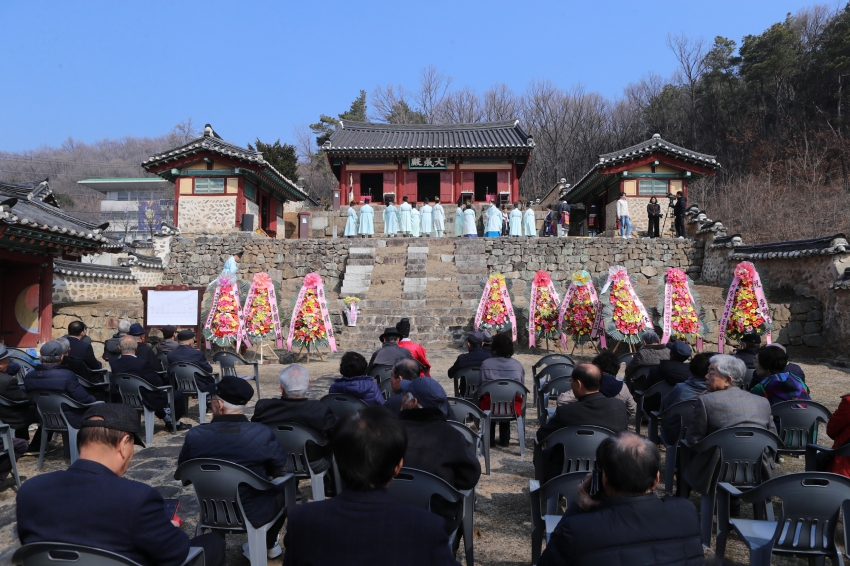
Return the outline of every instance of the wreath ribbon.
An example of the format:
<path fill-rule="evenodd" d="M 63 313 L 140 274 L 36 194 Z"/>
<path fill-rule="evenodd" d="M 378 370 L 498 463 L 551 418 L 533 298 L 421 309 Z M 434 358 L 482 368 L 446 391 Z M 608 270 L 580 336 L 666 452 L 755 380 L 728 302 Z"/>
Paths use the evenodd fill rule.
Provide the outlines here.
<path fill-rule="evenodd" d="M 718 351 L 722 353 L 724 350 L 727 324 L 734 304 L 741 278 L 736 275 L 733 280 L 728 292 L 723 314 L 720 322 L 718 342 Z M 772 324 L 769 308 L 758 272 L 753 268 L 753 286 L 758 306 L 759 312 L 765 320 L 766 325 Z M 769 329 L 766 333 L 766 344 L 772 344 L 772 334 Z"/>
<path fill-rule="evenodd" d="M 508 317 L 511 322 L 512 341 L 516 342 L 517 338 L 516 319 L 513 307 L 507 289 L 505 285 L 500 285 L 500 299 L 504 301 Z M 475 329 L 479 328 L 482 320 L 484 311 L 487 303 L 485 299 L 488 297 L 491 290 L 491 279 L 488 278 L 475 316 L 474 325 Z"/>
<path fill-rule="evenodd" d="M 244 329 L 243 318 L 240 314 L 242 309 L 241 308 L 238 292 L 235 281 L 231 286 L 231 290 L 230 294 L 234 301 L 237 321 L 236 339 L 236 351 L 239 351 L 242 342 L 244 338 Z M 211 330 L 211 326 L 217 312 L 218 301 L 221 297 L 221 285 L 219 281 L 216 285 L 214 294 L 211 303 L 211 307 L 204 326 L 204 330 Z M 206 348 L 211 350 L 211 344 L 209 339 L 205 339 Z M 250 341 L 245 343 L 250 347 Z"/>
<path fill-rule="evenodd" d="M 337 350 L 333 329 L 326 302 L 322 279 L 316 274 L 317 281 L 315 285 L 317 298 L 325 327 L 328 341 L 331 352 L 336 352 Z M 297 320 L 297 316 L 300 312 L 304 299 L 304 297 L 309 288 L 305 277 L 305 282 L 302 286 L 297 298 L 289 328 L 289 334 L 287 338 L 287 350 L 291 352 L 294 333 Z"/>
<path fill-rule="evenodd" d="M 265 278 L 259 278 L 256 285 L 252 284 L 249 291 L 242 313 L 243 320 L 247 320 L 248 314 L 254 300 L 261 292 L 265 292 L 269 300 L 269 306 L 270 312 L 274 326 L 275 337 L 277 348 L 282 348 L 283 340 L 281 325 L 279 320 L 279 316 L 274 285 L 271 279 L 267 274 Z M 243 329 L 244 341 L 248 347 L 253 347 L 248 337 L 247 330 L 243 323 Z"/>
<path fill-rule="evenodd" d="M 529 338 L 529 347 L 534 347 L 536 344 L 536 330 L 534 322 L 537 305 L 538 289 L 543 286 L 540 286 L 532 284 L 530 303 L 528 328 Z M 559 302 L 558 295 L 551 278 L 549 282 L 545 287 L 547 287 L 556 304 Z M 561 321 L 561 317 L 559 313 L 559 328 Z M 562 336 L 562 343 L 563 341 L 563 334 Z"/>
<path fill-rule="evenodd" d="M 591 337 L 595 337 L 595 328 L 599 321 L 600 306 L 595 287 L 592 281 L 589 281 L 586 286 L 592 303 L 596 310 L 596 314 L 592 328 Z M 568 306 L 573 295 L 579 286 L 572 282 L 567 291 L 563 302 L 560 308 L 558 321 L 561 328 L 563 327 L 564 320 Z M 566 333 L 562 332 L 561 337 L 562 348 L 566 349 L 567 345 L 566 343 L 567 339 Z"/>

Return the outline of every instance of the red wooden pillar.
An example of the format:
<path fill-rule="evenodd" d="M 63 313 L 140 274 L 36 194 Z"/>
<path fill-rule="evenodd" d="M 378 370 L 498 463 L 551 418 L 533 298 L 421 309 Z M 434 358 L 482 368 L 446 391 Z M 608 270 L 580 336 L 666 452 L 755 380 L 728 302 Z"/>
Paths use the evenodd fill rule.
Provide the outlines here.
<path fill-rule="evenodd" d="M 683 183 L 682 188 L 683 194 L 687 199 L 688 195 L 688 180 L 686 177 L 684 180 L 683 178 Z"/>
<path fill-rule="evenodd" d="M 345 204 L 349 204 L 347 202 L 350 187 L 348 181 L 348 174 L 345 162 L 343 161 L 341 165 L 340 174 L 340 203 L 345 202 Z"/>
<path fill-rule="evenodd" d="M 41 278 L 39 291 L 40 295 L 40 301 L 39 330 L 40 340 L 42 344 L 48 341 L 52 340 L 52 302 L 53 280 L 53 260 L 52 256 L 47 256 L 41 270 Z"/>
<path fill-rule="evenodd" d="M 519 202 L 519 181 L 517 177 L 517 173 L 516 164 L 515 160 L 511 160 L 511 202 Z"/>
<path fill-rule="evenodd" d="M 395 203 L 399 203 L 401 202 L 405 192 L 405 176 L 403 168 L 402 160 L 399 160 L 398 163 L 397 171 L 395 175 Z"/>
<path fill-rule="evenodd" d="M 174 191 L 173 212 L 173 225 L 178 228 L 178 211 L 179 207 L 180 187 L 180 179 L 179 177 L 175 179 Z"/>
<path fill-rule="evenodd" d="M 461 187 L 462 179 L 460 165 L 460 160 L 455 161 L 455 167 L 453 177 L 454 183 L 453 192 L 453 196 L 452 200 L 456 203 L 460 197 L 461 191 Z"/>

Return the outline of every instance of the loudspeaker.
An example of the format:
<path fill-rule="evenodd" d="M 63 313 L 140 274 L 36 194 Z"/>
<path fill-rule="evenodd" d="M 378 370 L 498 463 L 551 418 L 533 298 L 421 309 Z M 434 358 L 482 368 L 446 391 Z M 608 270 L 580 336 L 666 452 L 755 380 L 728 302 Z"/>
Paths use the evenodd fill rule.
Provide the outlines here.
<path fill-rule="evenodd" d="M 250 232 L 254 231 L 254 214 L 243 214 L 241 220 L 241 231 Z"/>

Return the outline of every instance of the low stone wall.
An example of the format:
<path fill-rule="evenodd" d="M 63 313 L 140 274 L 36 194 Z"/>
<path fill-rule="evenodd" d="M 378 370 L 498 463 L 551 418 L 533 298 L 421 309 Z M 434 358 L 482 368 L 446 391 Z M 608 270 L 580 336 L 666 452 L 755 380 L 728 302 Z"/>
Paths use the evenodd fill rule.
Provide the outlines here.
<path fill-rule="evenodd" d="M 115 334 L 118 322 L 122 319 L 127 319 L 133 322 L 142 322 L 143 314 L 141 300 L 106 300 L 95 302 L 79 302 L 53 306 L 53 338 L 58 338 L 67 334 L 68 325 L 75 320 L 82 320 L 88 326 L 88 334 L 91 338 L 94 351 L 98 358 L 102 357 L 104 341 Z"/>
<path fill-rule="evenodd" d="M 60 304 L 83 301 L 96 301 L 122 298 L 141 299 L 136 280 L 113 280 L 94 277 L 83 277 L 54 274 L 53 287 L 53 304 Z"/>

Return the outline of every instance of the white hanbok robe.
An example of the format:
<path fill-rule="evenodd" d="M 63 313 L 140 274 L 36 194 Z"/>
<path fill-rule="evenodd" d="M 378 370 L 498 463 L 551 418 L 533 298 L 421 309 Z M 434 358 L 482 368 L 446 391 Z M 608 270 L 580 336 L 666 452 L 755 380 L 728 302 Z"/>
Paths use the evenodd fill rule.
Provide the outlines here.
<path fill-rule="evenodd" d="M 433 208 L 429 205 L 425 205 L 420 209 L 421 217 L 421 230 L 422 234 L 429 235 L 433 232 Z"/>
<path fill-rule="evenodd" d="M 384 223 L 384 234 L 387 235 L 394 236 L 398 231 L 398 216 L 396 208 L 391 203 L 384 211 L 383 215 Z"/>
<path fill-rule="evenodd" d="M 416 237 L 420 237 L 421 223 L 422 216 L 420 211 L 416 208 L 412 208 L 411 213 L 411 236 Z"/>
<path fill-rule="evenodd" d="M 523 215 L 523 228 L 525 236 L 537 236 L 536 222 L 535 217 L 535 211 L 531 208 L 527 208 Z"/>
<path fill-rule="evenodd" d="M 433 227 L 434 231 L 438 237 L 442 236 L 445 229 L 445 213 L 443 207 L 438 203 L 433 206 L 433 210 L 432 214 L 433 218 Z"/>
<path fill-rule="evenodd" d="M 411 230 L 411 212 L 412 208 L 409 203 L 404 202 L 400 205 L 398 214 L 399 224 L 399 230 L 403 233 L 409 233 Z"/>
<path fill-rule="evenodd" d="M 501 235 L 503 224 L 502 212 L 494 205 L 492 203 L 486 212 L 487 216 L 487 220 L 485 230 L 485 236 L 487 232 L 494 232 L 498 235 Z"/>
<path fill-rule="evenodd" d="M 374 235 L 374 209 L 368 204 L 364 204 L 360 210 L 359 234 L 364 235 Z"/>
<path fill-rule="evenodd" d="M 522 236 L 522 224 L 523 214 L 518 208 L 514 208 L 509 214 L 509 232 L 510 236 Z"/>
<path fill-rule="evenodd" d="M 349 206 L 347 213 L 347 220 L 345 225 L 344 236 L 348 237 L 352 237 L 357 235 L 358 231 L 358 218 L 357 213 L 353 206 Z"/>
<path fill-rule="evenodd" d="M 465 233 L 464 229 L 465 219 L 464 209 L 460 206 L 456 209 L 455 230 L 455 236 L 461 237 Z"/>
<path fill-rule="evenodd" d="M 472 208 L 468 208 L 463 212 L 464 216 L 464 235 L 477 235 L 476 217 L 475 212 Z"/>

